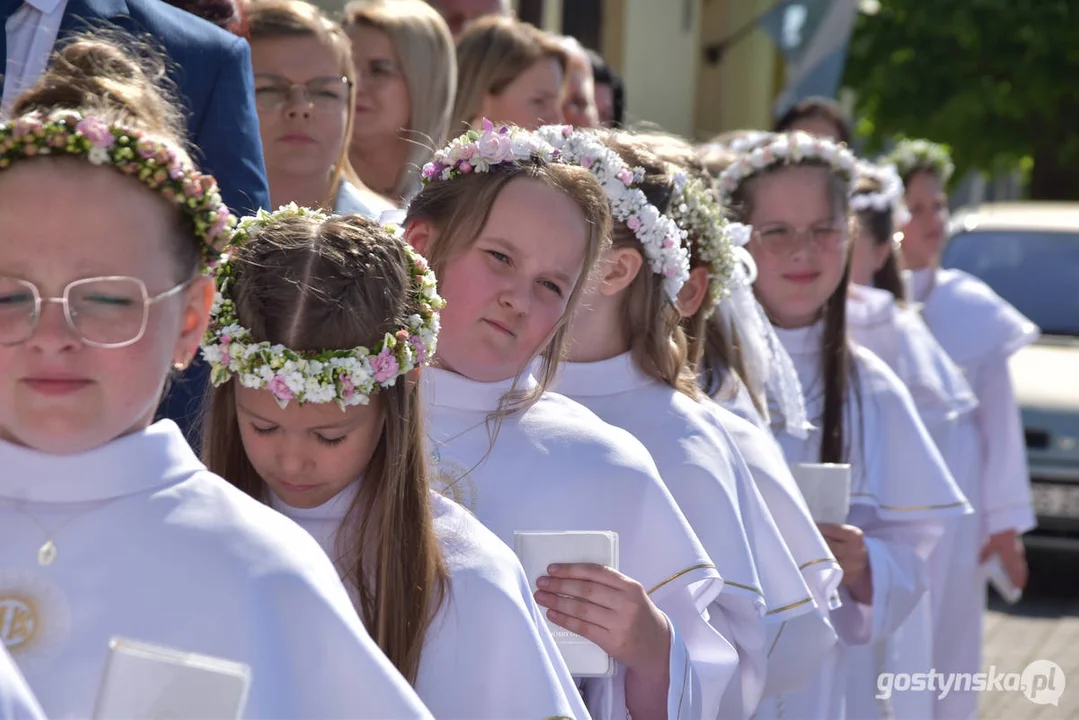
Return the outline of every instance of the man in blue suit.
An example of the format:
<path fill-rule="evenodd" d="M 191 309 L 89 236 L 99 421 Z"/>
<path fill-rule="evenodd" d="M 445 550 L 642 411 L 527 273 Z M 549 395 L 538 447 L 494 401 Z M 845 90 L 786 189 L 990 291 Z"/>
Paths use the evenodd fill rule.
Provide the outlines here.
<path fill-rule="evenodd" d="M 119 28 L 156 47 L 167 55 L 169 76 L 185 106 L 191 150 L 199 166 L 216 177 L 225 203 L 240 216 L 270 204 L 255 104 L 250 52 L 247 42 L 209 22 L 158 0 L 0 0 L 0 15 L 6 23 L 0 41 L 6 59 L 5 88 L 3 108 L 9 108 L 20 88 L 30 87 L 42 74 L 55 44 L 71 34 L 98 28 Z M 159 413 L 176 421 L 191 441 L 196 442 L 194 424 L 207 383 L 208 371 L 200 361 L 175 381 Z"/>

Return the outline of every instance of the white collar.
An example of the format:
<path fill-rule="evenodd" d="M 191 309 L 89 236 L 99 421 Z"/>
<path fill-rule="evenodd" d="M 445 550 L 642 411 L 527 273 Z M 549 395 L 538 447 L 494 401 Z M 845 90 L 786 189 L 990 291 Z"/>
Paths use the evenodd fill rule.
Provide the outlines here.
<path fill-rule="evenodd" d="M 271 506 L 280 513 L 299 523 L 315 520 L 342 520 L 346 515 L 359 490 L 362 478 L 350 483 L 336 495 L 321 505 L 311 508 L 297 508 L 289 505 L 283 501 L 271 491 L 269 493 Z"/>
<path fill-rule="evenodd" d="M 432 406 L 476 411 L 493 412 L 497 411 L 502 397 L 513 389 L 516 381 L 517 390 L 527 391 L 536 387 L 538 383 L 531 374 L 525 375 L 518 381 L 514 378 L 493 382 L 479 382 L 454 372 L 428 366 L 421 371 L 422 390 L 425 401 Z"/>
<path fill-rule="evenodd" d="M 790 356 L 815 356 L 820 354 L 824 327 L 824 322 L 821 320 L 811 325 L 803 327 L 790 329 L 774 327 L 775 333 Z"/>
<path fill-rule="evenodd" d="M 571 397 L 588 397 L 612 395 L 630 391 L 646 386 L 657 381 L 642 371 L 633 360 L 631 353 L 627 352 L 605 360 L 594 362 L 567 362 L 560 368 L 554 390 L 559 393 Z"/>
<path fill-rule="evenodd" d="M 70 455 L 49 454 L 0 440 L 0 497 L 26 501 L 71 503 L 111 499 L 177 483 L 205 469 L 188 444 L 177 426 L 170 420 L 162 420 L 141 431 L 124 436 L 86 452 Z"/>

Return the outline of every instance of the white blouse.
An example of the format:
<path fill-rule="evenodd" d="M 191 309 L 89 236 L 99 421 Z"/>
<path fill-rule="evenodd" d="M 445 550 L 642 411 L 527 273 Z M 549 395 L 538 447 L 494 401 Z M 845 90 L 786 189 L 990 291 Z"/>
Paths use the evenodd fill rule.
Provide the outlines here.
<path fill-rule="evenodd" d="M 525 574 L 512 550 L 457 504 L 431 491 L 434 527 L 450 577 L 448 592 L 425 637 L 415 688 L 425 704 L 437 718 L 469 720 L 504 720 L 555 717 L 588 718 L 588 712 L 551 635 L 550 630 L 532 598 Z M 362 478 L 322 505 L 311 509 L 293 508 L 273 496 L 273 506 L 310 532 L 342 571 L 340 558 L 349 554 L 339 543 L 340 527 L 358 491 Z"/>
<path fill-rule="evenodd" d="M 109 640 L 117 636 L 248 664 L 252 671 L 246 718 L 344 717 L 409 718 L 430 716 L 414 692 L 367 635 L 333 567 L 315 541 L 297 525 L 212 474 L 198 461 L 175 424 L 167 420 L 84 453 L 58 457 L 0 441 L 0 606 L 7 614 L 2 638 L 50 718 L 91 717 L 109 652 Z M 57 550 L 52 564 L 39 564 L 39 548 L 51 538 Z"/>
<path fill-rule="evenodd" d="M 534 405 L 496 421 L 487 422 L 514 381 L 481 383 L 441 369 L 425 369 L 422 377 L 430 439 L 439 488 L 473 512 L 477 518 L 507 544 L 512 544 L 515 531 L 615 531 L 619 537 L 619 571 L 642 584 L 657 607 L 669 617 L 673 631 L 669 668 L 668 717 L 675 718 L 716 717 L 722 694 L 739 666 L 734 647 L 708 624 L 703 614 L 722 589 L 722 580 L 662 482 L 648 453 L 630 434 L 608 425 L 580 405 L 556 393 L 545 393 Z M 596 719 L 625 718 L 625 670 L 621 666 L 613 680 L 591 679 L 583 682 L 589 710 Z M 520 385 L 534 388 L 535 381 L 527 376 Z"/>

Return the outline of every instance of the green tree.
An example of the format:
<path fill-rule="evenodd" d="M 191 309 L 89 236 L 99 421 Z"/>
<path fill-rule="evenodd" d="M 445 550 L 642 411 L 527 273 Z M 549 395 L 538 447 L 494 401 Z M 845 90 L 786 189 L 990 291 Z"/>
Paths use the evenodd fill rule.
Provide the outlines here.
<path fill-rule="evenodd" d="M 923 137 L 951 145 L 959 175 L 970 168 L 991 172 L 1019 168 L 1030 169 L 1030 196 L 1035 199 L 1079 199 L 1079 0 L 881 0 L 878 13 L 860 15 L 854 29 L 844 83 L 857 93 L 858 134 L 866 136 L 873 150 L 894 136 Z"/>

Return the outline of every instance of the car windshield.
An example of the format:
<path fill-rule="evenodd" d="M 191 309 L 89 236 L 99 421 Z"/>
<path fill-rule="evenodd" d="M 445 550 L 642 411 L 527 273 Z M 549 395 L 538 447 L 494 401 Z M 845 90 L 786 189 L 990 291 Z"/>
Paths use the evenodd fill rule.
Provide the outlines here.
<path fill-rule="evenodd" d="M 1007 230 L 973 230 L 960 232 L 947 244 L 942 257 L 942 266 L 963 270 L 983 280 L 996 292 L 1039 326 L 1045 335 L 1079 336 L 1079 233 L 1047 231 Z"/>

